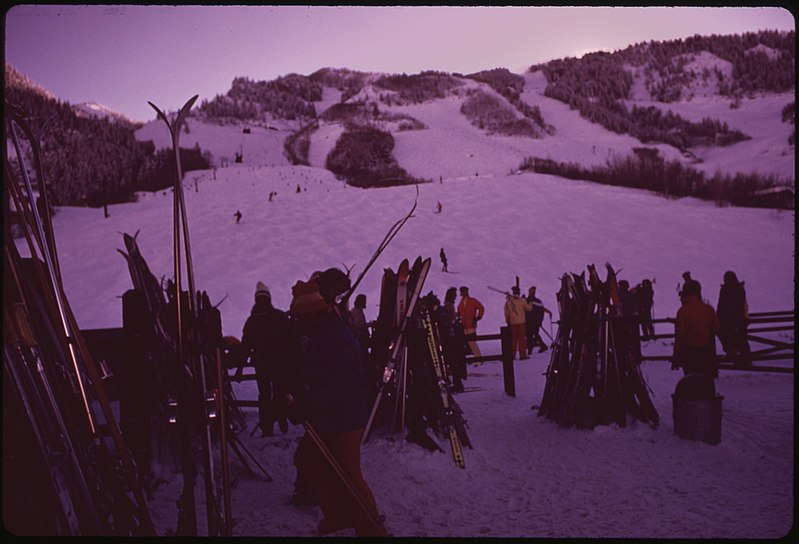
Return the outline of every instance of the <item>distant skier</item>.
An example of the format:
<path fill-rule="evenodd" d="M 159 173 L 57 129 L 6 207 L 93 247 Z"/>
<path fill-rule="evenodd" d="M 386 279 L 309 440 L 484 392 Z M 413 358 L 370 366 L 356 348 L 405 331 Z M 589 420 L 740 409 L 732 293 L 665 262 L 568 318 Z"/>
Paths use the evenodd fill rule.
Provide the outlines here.
<path fill-rule="evenodd" d="M 237 224 L 239 223 L 242 217 L 242 213 L 240 211 L 238 209 L 234 215 Z"/>
<path fill-rule="evenodd" d="M 443 206 L 441 202 L 439 201 L 437 201 L 437 206 L 436 213 L 440 213 L 442 212 Z"/>
<path fill-rule="evenodd" d="M 447 272 L 448 272 L 448 261 L 445 253 L 443 247 L 442 247 L 439 254 L 441 262 L 442 262 L 442 271 Z"/>

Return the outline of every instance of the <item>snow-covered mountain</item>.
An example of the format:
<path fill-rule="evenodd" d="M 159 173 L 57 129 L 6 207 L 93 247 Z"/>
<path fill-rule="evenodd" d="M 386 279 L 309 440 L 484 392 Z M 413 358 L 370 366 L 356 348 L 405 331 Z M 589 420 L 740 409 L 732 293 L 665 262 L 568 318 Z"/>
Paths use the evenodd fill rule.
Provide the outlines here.
<path fill-rule="evenodd" d="M 604 165 L 609 158 L 629 156 L 636 147 L 655 148 L 666 161 L 676 160 L 710 175 L 720 172 L 725 174 L 754 173 L 777 176 L 786 180 L 795 179 L 795 148 L 788 142 L 795 126 L 782 120 L 782 110 L 794 101 L 794 93 L 762 93 L 742 98 L 728 98 L 713 92 L 691 92 L 688 99 L 666 104 L 652 100 L 644 90 L 644 74 L 636 71 L 633 99 L 624 101 L 628 108 L 653 106 L 697 123 L 707 118 L 716 119 L 752 138 L 727 147 L 709 146 L 692 148 L 690 152 L 662 143 L 645 144 L 628 134 L 616 133 L 586 119 L 563 102 L 545 96 L 546 78 L 541 71 L 522 74 L 524 85 L 520 93 L 520 102 L 540 111 L 542 119 L 551 127 L 550 133 L 541 130 L 537 137 L 492 133 L 481 127 L 481 121 L 473 122 L 463 113 L 466 104 L 477 92 L 489 97 L 520 122 L 525 116 L 488 84 L 455 76 L 458 85 L 439 96 L 417 102 L 385 100 L 388 92 L 367 81 L 356 95 L 346 97 L 347 104 L 361 104 L 359 114 L 341 115 L 333 111 L 341 105 L 342 90 L 322 84 L 322 100 L 315 102 L 317 119 L 288 121 L 264 115 L 260 120 L 239 120 L 210 117 L 195 109 L 180 143 L 187 148 L 197 145 L 213 154 L 216 167 L 233 161 L 239 153 L 243 163 L 252 167 L 290 165 L 284 149 L 285 140 L 304 127 L 307 141 L 307 165 L 325 169 L 328 155 L 349 123 L 358 122 L 376 126 L 392 135 L 395 143 L 393 153 L 399 164 L 413 177 L 432 180 L 510 175 L 517 171 L 524 158 L 536 157 L 591 166 Z M 172 144 L 160 121 L 154 119 L 135 133 L 138 140 L 151 140 L 161 149 Z M 705 55 L 696 59 L 695 64 L 711 65 L 718 60 Z M 487 110 L 486 117 L 497 113 Z"/>
<path fill-rule="evenodd" d="M 101 119 L 105 118 L 126 123 L 132 126 L 140 124 L 140 123 L 106 106 L 96 102 L 83 102 L 72 106 L 77 115 L 85 117 L 93 117 Z"/>

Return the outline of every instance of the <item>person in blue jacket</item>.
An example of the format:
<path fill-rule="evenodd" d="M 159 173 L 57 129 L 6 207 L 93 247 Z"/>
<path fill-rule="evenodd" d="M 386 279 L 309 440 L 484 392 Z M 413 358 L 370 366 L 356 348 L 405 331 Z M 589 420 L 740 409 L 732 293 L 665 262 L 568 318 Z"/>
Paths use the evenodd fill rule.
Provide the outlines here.
<path fill-rule="evenodd" d="M 315 429 L 338 462 L 348 474 L 361 496 L 375 515 L 370 518 L 358 505 L 307 433 L 301 439 L 295 454 L 294 463 L 301 477 L 313 490 L 323 515 L 317 528 L 322 535 L 353 527 L 357 536 L 387 536 L 382 522 L 375 522 L 377 509 L 374 497 L 360 469 L 360 443 L 369 412 L 363 350 L 347 321 L 335 310 L 335 301 L 322 296 L 323 291 L 328 296 L 328 287 L 317 283 L 321 278 L 297 282 L 292 290 L 293 296 L 290 311 L 302 340 L 300 355 L 300 383 L 297 393 L 297 407 L 291 417 L 292 422 L 306 421 Z"/>

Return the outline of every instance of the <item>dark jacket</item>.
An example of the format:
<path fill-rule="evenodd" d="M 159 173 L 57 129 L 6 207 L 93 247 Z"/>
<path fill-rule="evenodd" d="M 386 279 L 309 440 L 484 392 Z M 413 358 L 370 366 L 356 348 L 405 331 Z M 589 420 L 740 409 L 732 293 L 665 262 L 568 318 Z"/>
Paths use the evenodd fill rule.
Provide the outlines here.
<path fill-rule="evenodd" d="M 338 433 L 356 430 L 365 426 L 368 416 L 368 406 L 363 351 L 349 325 L 342 319 L 332 314 L 327 316 L 308 333 L 308 339 L 303 355 L 303 374 L 305 386 L 306 407 L 309 421 L 319 433 Z"/>
<path fill-rule="evenodd" d="M 744 327 L 747 319 L 748 307 L 745 290 L 743 283 L 737 282 L 732 283 L 724 283 L 721 287 L 717 307 L 717 313 L 721 328 L 725 329 L 738 330 Z"/>
<path fill-rule="evenodd" d="M 259 298 L 253 307 L 250 315 L 244 325 L 242 340 L 242 348 L 246 358 L 248 355 L 257 372 L 264 372 L 272 378 L 279 377 L 284 366 L 287 353 L 288 318 L 285 313 L 273 307 L 268 298 Z"/>

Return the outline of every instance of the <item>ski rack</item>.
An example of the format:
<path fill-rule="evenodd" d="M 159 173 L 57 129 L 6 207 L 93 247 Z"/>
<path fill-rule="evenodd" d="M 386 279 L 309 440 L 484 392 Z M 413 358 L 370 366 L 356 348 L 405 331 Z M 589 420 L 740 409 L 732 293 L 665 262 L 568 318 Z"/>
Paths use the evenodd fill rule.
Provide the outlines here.
<path fill-rule="evenodd" d="M 43 309 L 58 326 L 51 322 L 58 346 L 68 358 L 73 373 L 70 377 L 80 396 L 82 408 L 91 441 L 90 449 L 110 468 L 111 457 L 101 429 L 109 432 L 122 464 L 122 471 L 135 501 L 131 506 L 134 516 L 124 521 L 134 524 L 126 528 L 108 526 L 109 520 L 93 519 L 88 532 L 102 534 L 109 530 L 156 535 L 131 453 L 125 444 L 108 398 L 103 387 L 101 375 L 90 353 L 65 294 L 54 239 L 47 197 L 47 188 L 42 167 L 40 141 L 23 117 L 21 109 L 6 102 L 8 118 L 7 124 L 19 165 L 19 170 L 27 193 L 24 197 L 6 161 L 4 171 L 7 189 L 16 209 L 31 256 L 38 285 L 42 292 Z M 17 335 L 22 338 L 29 337 L 20 345 L 28 349 L 35 348 L 32 330 L 27 323 L 31 315 L 17 263 L 21 263 L 21 258 L 14 245 L 12 251 L 7 244 L 4 252 L 5 258 L 12 270 L 26 318 L 19 312 L 16 317 Z M 16 128 L 20 128 L 27 138 L 34 163 L 42 206 L 41 213 L 38 207 Z M 44 362 L 37 354 L 36 359 L 37 372 L 57 421 L 61 409 L 52 393 L 53 389 L 48 382 Z M 89 401 L 89 384 L 103 415 L 105 425 L 101 427 Z M 119 499 L 131 501 L 121 489 L 113 491 Z M 63 435 L 67 440 L 74 429 L 66 429 L 61 421 Z M 75 445 L 70 445 L 73 465 L 80 465 L 75 458 Z M 118 485 L 118 475 L 114 474 L 107 478 Z M 88 378 L 88 384 L 84 382 L 84 373 Z M 71 529 L 81 529 L 72 524 Z"/>
<path fill-rule="evenodd" d="M 191 397 L 190 389 L 192 384 L 200 389 L 204 431 L 202 439 L 203 474 L 205 487 L 206 509 L 209 536 L 230 536 L 232 518 L 221 519 L 218 497 L 214 479 L 214 465 L 211 430 L 211 414 L 207 400 L 210 394 L 207 388 L 203 356 L 194 354 L 184 346 L 184 339 L 191 343 L 197 344 L 196 332 L 185 324 L 182 313 L 181 234 L 185 253 L 187 286 L 187 308 L 193 319 L 198 317 L 198 301 L 193 300 L 196 295 L 187 213 L 183 188 L 183 176 L 179 144 L 181 129 L 199 95 L 195 95 L 182 106 L 173 123 L 153 102 L 148 102 L 167 127 L 171 137 L 176 169 L 176 174 L 173 193 L 173 242 L 175 295 L 177 326 L 176 342 L 178 363 L 185 368 L 187 376 L 180 389 L 184 414 Z M 178 518 L 184 521 L 184 526 L 179 528 L 179 534 L 196 535 L 197 531 L 193 486 L 189 481 L 193 476 L 184 473 L 184 509 L 191 510 Z M 224 504 L 230 505 L 229 489 L 225 477 L 223 483 Z M 183 429 L 184 448 L 188 448 L 188 436 L 185 429 L 186 425 L 180 425 Z M 185 468 L 188 468 L 190 455 L 184 451 Z M 227 472 L 227 467 L 222 467 L 223 474 Z M 220 447 L 226 448 L 227 444 L 223 442 Z M 221 433 L 220 438 L 225 438 L 225 434 Z M 217 365 L 222 363 L 217 357 Z M 228 460 L 225 454 L 222 459 Z M 190 364 L 186 365 L 187 358 Z"/>
<path fill-rule="evenodd" d="M 386 391 L 386 387 L 395 376 L 398 363 L 401 363 L 402 355 L 405 348 L 405 336 L 407 328 L 417 304 L 418 299 L 431 264 L 432 259 L 428 258 L 421 262 L 421 268 L 400 324 L 392 341 L 388 359 L 385 365 L 378 391 L 362 435 L 361 442 L 362 446 L 367 441 L 375 418 Z"/>

